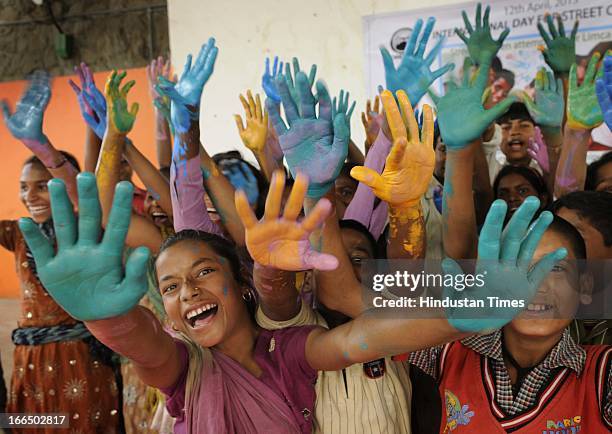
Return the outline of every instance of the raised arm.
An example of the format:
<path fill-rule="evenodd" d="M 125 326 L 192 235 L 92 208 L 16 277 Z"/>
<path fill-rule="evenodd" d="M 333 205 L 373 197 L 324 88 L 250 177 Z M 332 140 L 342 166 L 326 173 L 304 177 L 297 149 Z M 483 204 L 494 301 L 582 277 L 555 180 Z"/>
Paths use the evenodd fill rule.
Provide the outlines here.
<path fill-rule="evenodd" d="M 142 381 L 153 387 L 168 387 L 173 385 L 180 375 L 181 367 L 176 345 L 152 313 L 137 304 L 147 290 L 147 265 L 150 255 L 149 250 L 141 246 L 131 253 L 124 268 L 122 262 L 124 244 L 130 221 L 133 186 L 126 181 L 117 185 L 109 221 L 101 241 L 101 211 L 95 177 L 89 172 L 78 175 L 79 215 L 78 222 L 66 193 L 64 184 L 56 178 L 48 183 L 57 243 L 57 254 L 51 241 L 46 238 L 31 219 L 21 219 L 19 225 L 36 263 L 39 278 L 49 293 L 60 306 L 76 319 L 84 322 L 94 336 L 109 347 L 132 360 Z"/>
<path fill-rule="evenodd" d="M 266 178 L 270 180 L 273 172 L 283 166 L 273 156 L 271 150 L 266 146 L 268 137 L 268 128 L 269 124 L 267 111 L 263 110 L 259 93 L 253 98 L 251 91 L 248 89 L 246 98 L 240 94 L 240 100 L 245 112 L 246 128 L 240 115 L 234 115 L 240 137 L 244 145 L 252 152 L 256 159 Z"/>
<path fill-rule="evenodd" d="M 170 167 L 172 156 L 172 137 L 170 133 L 170 128 L 167 120 L 162 110 L 158 106 L 154 104 L 155 115 L 155 128 L 156 148 L 157 160 L 159 168 Z M 171 65 L 169 59 L 165 60 L 161 55 L 157 59 L 153 59 L 147 68 L 147 72 L 150 95 L 153 103 L 159 98 L 161 98 L 155 87 L 160 76 L 168 80 L 172 80 Z M 173 81 L 176 81 L 176 76 Z"/>
<path fill-rule="evenodd" d="M 97 185 L 99 189 L 103 227 L 108 223 L 115 187 L 119 180 L 119 169 L 127 134 L 132 128 L 139 107 L 135 102 L 129 111 L 127 107 L 127 94 L 135 82 L 131 80 L 120 89 L 121 82 L 125 76 L 125 72 L 118 74 L 114 70 L 108 78 L 105 89 L 108 114 L 106 121 L 107 125 L 96 172 Z M 159 249 L 162 240 L 159 230 L 152 222 L 141 216 L 134 215 L 130 223 L 130 227 L 126 239 L 127 245 L 134 247 L 143 245 L 155 252 Z"/>
<path fill-rule="evenodd" d="M 86 132 L 84 162 L 83 167 L 83 172 L 94 172 L 96 167 L 106 126 L 106 103 L 104 95 L 100 92 L 96 86 L 92 72 L 84 62 L 74 68 L 80 83 L 80 87 L 71 78 L 68 82 L 76 94 L 82 116 L 87 126 Z"/>
<path fill-rule="evenodd" d="M 386 160 L 384 171 L 380 174 L 365 167 L 354 167 L 350 174 L 357 180 L 371 187 L 375 195 L 389 205 L 389 220 L 390 228 L 387 249 L 387 257 L 391 259 L 415 259 L 424 257 L 426 245 L 425 227 L 421 202 L 422 195 L 426 192 L 433 173 L 435 158 L 433 147 L 433 112 L 428 105 L 424 105 L 424 119 L 422 132 L 420 131 L 411 105 L 405 92 L 399 90 L 396 95 L 397 101 L 389 90 L 384 90 L 381 95 L 384 110 L 394 144 Z"/>
<path fill-rule="evenodd" d="M 26 91 L 16 106 L 16 111 L 12 113 L 6 101 L 2 102 L 4 120 L 13 137 L 21 141 L 44 165 L 53 177 L 61 179 L 66 183 L 69 196 L 75 205 L 77 204 L 76 178 L 78 171 L 51 143 L 43 131 L 44 114 L 51 96 L 50 81 L 48 73 L 44 71 L 35 71 L 32 75 Z"/>
<path fill-rule="evenodd" d="M 598 69 L 601 73 L 597 74 L 597 64 L 600 59 L 599 53 L 595 53 L 590 60 L 583 82 L 579 87 L 577 83 L 576 64 L 572 65 L 570 73 L 567 107 L 567 122 L 565 126 L 563 145 L 560 155 L 555 178 L 554 197 L 560 197 L 570 192 L 584 189 L 587 168 L 586 157 L 592 129 L 600 125 L 603 121 L 603 115 L 597 99 L 595 88 L 596 75 L 601 75 L 603 68 Z"/>
<path fill-rule="evenodd" d="M 288 125 L 280 116 L 279 107 L 269 100 L 266 102 L 274 128 L 279 135 L 279 141 L 292 174 L 304 173 L 310 181 L 306 194 L 307 198 L 304 203 L 305 211 L 309 211 L 316 201 L 324 195 L 333 202 L 333 185 L 348 152 L 349 130 L 349 119 L 353 109 L 348 107 L 348 96 L 341 91 L 339 100 L 333 105 L 327 88 L 321 80 L 316 83 L 318 98 L 318 117 L 316 111 L 317 103 L 312 92 L 309 78 L 302 72 L 297 72 L 295 84 L 297 96 L 292 96 L 291 88 L 283 77 L 276 79 Z M 341 264 L 334 272 L 320 272 L 326 277 L 317 277 L 317 299 L 331 309 L 338 310 L 348 315 L 358 314 L 362 309 L 359 298 L 360 286 L 355 276 L 341 239 L 336 214 L 332 213 L 327 219 L 321 232 L 316 231 L 310 239 L 321 252 L 336 256 Z M 343 279 L 341 286 L 324 284 L 319 279 L 329 279 Z"/>
<path fill-rule="evenodd" d="M 313 368 L 321 370 L 337 370 L 353 364 L 388 356 L 427 348 L 464 337 L 471 333 L 484 332 L 503 327 L 525 308 L 498 308 L 485 304 L 484 308 L 460 308 L 448 309 L 444 312 L 427 309 L 394 310 L 390 308 L 368 311 L 352 321 L 328 331 L 317 329 L 309 335 L 306 345 L 306 358 Z M 506 231 L 501 233 L 507 208 L 503 201 L 497 201 L 491 208 L 484 225 L 479 245 L 479 258 L 475 272 L 483 277 L 484 285 L 460 291 L 452 287 L 445 287 L 445 295 L 452 300 L 462 299 L 487 301 L 489 297 L 501 297 L 519 301 L 525 307 L 535 295 L 540 284 L 556 263 L 567 255 L 566 249 L 559 249 L 545 256 L 532 266 L 532 260 L 536 247 L 552 219 L 552 214 L 544 212 L 530 228 L 530 223 L 540 204 L 535 198 L 524 203 L 510 221 Z M 464 274 L 459 265 L 452 260 L 443 260 L 444 273 L 456 276 Z"/>
<path fill-rule="evenodd" d="M 477 241 L 476 220 L 472 185 L 476 147 L 481 146 L 481 137 L 486 128 L 505 111 L 515 101 L 511 96 L 489 110 L 485 110 L 482 104 L 482 94 L 485 88 L 490 64 L 483 62 L 473 83 L 469 84 L 469 76 L 465 74 L 462 87 L 450 89 L 440 100 L 438 106 L 438 120 L 442 137 L 447 150 L 443 203 L 443 238 L 445 251 L 448 257 L 459 259 L 476 258 Z"/>
<path fill-rule="evenodd" d="M 264 217 L 258 222 L 250 207 L 245 193 L 241 191 L 236 193 L 236 208 L 245 227 L 245 236 L 247 249 L 255 261 L 254 274 L 255 285 L 260 296 L 259 301 L 261 308 L 267 317 L 276 321 L 290 320 L 299 312 L 300 302 L 295 285 L 295 271 L 312 269 L 331 270 L 336 268 L 338 261 L 333 256 L 313 250 L 308 238 L 314 229 L 319 226 L 331 212 L 331 204 L 323 200 L 304 220 L 298 221 L 308 183 L 305 175 L 298 173 L 283 213 L 280 213 L 285 177 L 283 171 L 277 171 L 273 175 L 267 198 Z"/>
<path fill-rule="evenodd" d="M 609 50 L 606 54 L 603 63 L 603 76 L 596 81 L 596 91 L 599 104 L 606 124 L 612 131 L 612 51 Z"/>
<path fill-rule="evenodd" d="M 169 181 L 160 172 L 135 146 L 130 139 L 126 139 L 124 150 L 124 155 L 130 165 L 135 172 L 145 185 L 148 191 L 152 193 L 159 205 L 168 216 L 173 217 Z"/>
<path fill-rule="evenodd" d="M 184 70 L 180 78 L 176 84 L 162 77 L 157 88 L 159 93 L 169 98 L 171 102 L 171 118 L 174 131 L 175 131 L 170 183 L 175 231 L 192 229 L 215 233 L 221 232 L 210 219 L 204 201 L 204 193 L 203 178 L 200 169 L 200 139 L 199 120 L 201 95 L 205 84 L 213 73 L 214 65 L 218 51 L 214 44 L 214 39 L 210 38 L 208 42 L 202 47 L 193 65 L 191 61 L 191 55 L 188 55 Z"/>
<path fill-rule="evenodd" d="M 542 68 L 536 75 L 535 84 L 535 100 L 524 92 L 520 94 L 524 103 L 533 119 L 541 131 L 537 131 L 531 146 L 535 148 L 529 153 L 538 163 L 544 172 L 544 176 L 551 192 L 553 187 L 556 168 L 562 143 L 562 136 L 561 132 L 565 110 L 564 88 L 561 77 L 555 80 L 551 73 Z"/>

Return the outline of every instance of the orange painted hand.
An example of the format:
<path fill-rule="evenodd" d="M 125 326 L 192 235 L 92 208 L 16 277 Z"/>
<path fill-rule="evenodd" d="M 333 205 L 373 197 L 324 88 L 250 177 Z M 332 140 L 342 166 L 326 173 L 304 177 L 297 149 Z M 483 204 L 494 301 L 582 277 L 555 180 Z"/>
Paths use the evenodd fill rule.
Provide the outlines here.
<path fill-rule="evenodd" d="M 361 113 L 361 118 L 366 134 L 365 146 L 366 150 L 366 154 L 371 146 L 375 141 L 382 126 L 382 116 L 380 116 L 380 99 L 378 95 L 375 96 L 373 107 L 370 99 L 367 100 L 366 111 Z"/>
<path fill-rule="evenodd" d="M 298 222 L 297 218 L 302 208 L 302 204 L 308 187 L 308 181 L 305 175 L 298 173 L 282 216 L 280 216 L 281 205 L 285 182 L 285 177 L 283 171 L 276 171 L 272 177 L 266 202 L 264 217 L 258 221 L 253 212 L 243 191 L 236 191 L 235 202 L 237 211 L 245 228 L 245 240 L 247 248 L 252 258 L 261 265 L 288 271 L 296 271 L 312 269 L 323 270 L 332 270 L 338 267 L 338 261 L 334 256 L 318 252 L 311 246 L 308 238 L 315 229 L 321 226 L 332 210 L 331 203 L 326 199 L 321 199 L 307 216 Z"/>
<path fill-rule="evenodd" d="M 400 107 L 389 90 L 384 90 L 381 95 L 382 104 L 393 140 L 393 145 L 387 158 L 384 170 L 380 175 L 375 170 L 362 166 L 355 167 L 351 171 L 351 176 L 357 180 L 371 187 L 377 197 L 395 207 L 410 207 L 415 205 L 426 191 L 432 176 L 435 162 L 435 154 L 433 148 L 433 136 L 434 126 L 432 108 L 425 104 L 423 108 L 424 118 L 422 132 L 420 132 L 412 107 L 405 92 L 400 90 L 396 93 Z"/>
<path fill-rule="evenodd" d="M 120 89 L 121 82 L 127 73 L 125 71 L 119 74 L 114 70 L 108 77 L 105 87 L 105 94 L 107 105 L 107 132 L 112 132 L 118 134 L 126 134 L 132 129 L 139 107 L 138 103 L 133 103 L 129 111 L 127 104 L 127 95 L 129 91 L 134 85 L 135 81 L 131 80 Z"/>
<path fill-rule="evenodd" d="M 259 155 L 264 151 L 266 140 L 268 125 L 268 113 L 263 111 L 259 94 L 256 95 L 254 100 L 250 89 L 247 93 L 248 102 L 243 95 L 240 95 L 240 99 L 245 111 L 246 119 L 246 129 L 240 115 L 234 115 L 236 123 L 241 139 L 245 146 L 251 150 L 254 154 Z"/>

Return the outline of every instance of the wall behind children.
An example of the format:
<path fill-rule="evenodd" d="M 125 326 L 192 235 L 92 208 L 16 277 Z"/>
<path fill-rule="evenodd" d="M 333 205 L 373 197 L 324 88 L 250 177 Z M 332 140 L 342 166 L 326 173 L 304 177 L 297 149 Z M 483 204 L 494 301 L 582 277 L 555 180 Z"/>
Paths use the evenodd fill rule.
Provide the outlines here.
<path fill-rule="evenodd" d="M 78 81 L 75 76 L 70 77 L 55 77 L 52 83 L 52 97 L 46 112 L 44 122 L 44 131 L 56 147 L 74 154 L 82 165 L 84 151 L 85 125 L 80 113 L 75 94 L 68 84 L 68 78 Z M 11 136 L 4 123 L 0 121 L 0 169 L 2 184 L 0 189 L 1 219 L 16 219 L 28 214 L 19 199 L 19 180 L 23 162 L 32 154 L 25 146 Z M 149 94 L 145 68 L 128 69 L 128 79 L 136 79 L 136 84 L 129 94 L 128 101 L 139 102 L 140 108 L 134 128 L 130 135 L 135 145 L 156 165 L 154 133 L 154 114 Z M 14 255 L 0 247 L 0 297 L 15 297 L 19 295 L 19 285 L 15 271 Z M 24 81 L 0 82 L 0 97 L 8 100 L 13 110 L 27 83 Z M 95 73 L 95 79 L 99 88 L 103 90 L 108 72 Z"/>

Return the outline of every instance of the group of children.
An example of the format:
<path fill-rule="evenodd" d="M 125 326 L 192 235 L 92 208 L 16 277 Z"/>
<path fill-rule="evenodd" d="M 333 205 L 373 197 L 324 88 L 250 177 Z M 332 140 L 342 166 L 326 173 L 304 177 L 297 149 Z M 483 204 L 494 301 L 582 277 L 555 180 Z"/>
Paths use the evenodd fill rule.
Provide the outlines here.
<path fill-rule="evenodd" d="M 260 167 L 247 162 L 237 150 L 211 156 L 200 141 L 199 115 L 203 89 L 213 72 L 218 50 L 212 37 L 194 58 L 189 54 L 180 77 L 173 76 L 168 62 L 156 58 L 148 68 L 151 96 L 155 106 L 157 165 L 149 161 L 129 138 L 139 107 L 127 103 L 133 81 L 125 82 L 126 73 L 111 72 L 102 92 L 85 63 L 76 68 L 79 83 L 72 82 L 87 130 L 84 164 L 54 147 L 44 133 L 44 113 L 50 97 L 50 77 L 43 71 L 35 72 L 14 112 L 4 103 L 6 127 L 34 154 L 23 164 L 19 191 L 30 218 L 0 222 L 0 245 L 14 252 L 22 298 L 6 412 L 11 413 L 67 413 L 71 432 L 126 433 L 603 433 L 612 430 L 612 353 L 608 319 L 610 297 L 584 261 L 612 259 L 612 151 L 587 166 L 586 158 L 594 128 L 612 128 L 612 55 L 595 53 L 580 75 L 575 60 L 576 26 L 566 35 L 561 19 L 546 16 L 548 31 L 539 23 L 547 69 L 539 71 L 530 91 L 498 92 L 494 63 L 508 31 L 492 38 L 488 7 L 477 6 L 474 23 L 464 14 L 466 33 L 460 35 L 470 53 L 462 68 L 463 83 L 448 82 L 443 97 L 429 88 L 453 66 L 430 70 L 441 44 L 425 53 L 436 19 L 417 20 L 398 66 L 383 47 L 386 86 L 361 115 L 366 134 L 365 156 L 351 139 L 350 121 L 355 105 L 343 89 L 333 98 L 313 66 L 307 76 L 294 58 L 292 64 L 266 61 L 262 82 L 265 100 L 249 91 L 240 96 L 245 118 L 235 115 L 239 136 Z M 470 311 L 466 308 L 374 309 L 375 295 L 391 301 L 401 296 L 390 287 L 377 294 L 368 287 L 366 265 L 376 259 L 424 260 L 439 264 L 447 275 L 464 273 L 456 260 L 471 260 L 485 284 L 460 293 L 471 301 L 498 298 L 521 301 L 511 308 Z M 574 320 L 580 307 L 604 300 L 600 318 Z M 56 432 L 49 428 L 13 427 L 12 432 Z M 147 188 L 142 191 L 130 183 L 134 171 Z M 460 292 L 447 285 L 441 292 L 453 300 Z M 435 104 L 414 110 L 427 93 Z M 434 294 L 439 288 L 422 288 L 416 294 Z"/>

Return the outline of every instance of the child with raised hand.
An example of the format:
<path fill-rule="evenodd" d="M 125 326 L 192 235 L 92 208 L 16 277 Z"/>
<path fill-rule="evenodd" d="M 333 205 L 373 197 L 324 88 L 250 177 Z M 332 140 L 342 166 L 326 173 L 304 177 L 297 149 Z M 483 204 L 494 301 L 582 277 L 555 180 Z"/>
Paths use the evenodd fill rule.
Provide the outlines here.
<path fill-rule="evenodd" d="M 568 328 L 580 304 L 591 301 L 592 282 L 578 263 L 586 257 L 584 243 L 578 232 L 564 220 L 544 212 L 533 226 L 534 231 L 544 220 L 550 225 L 539 243 L 530 246 L 535 250 L 534 260 L 554 249 L 564 249 L 568 254 L 537 287 L 537 293 L 526 309 L 512 321 L 492 333 L 466 338 L 461 341 L 411 354 L 410 361 L 436 379 L 444 405 L 442 415 L 441 433 L 464 429 L 471 433 L 513 432 L 530 433 L 552 428 L 550 420 L 555 422 L 554 429 L 570 429 L 577 432 L 607 432 L 612 426 L 612 348 L 606 345 L 580 346 L 572 339 Z M 510 251 L 517 252 L 518 243 L 510 233 L 519 225 L 526 228 L 540 205 L 536 198 L 528 198 L 515 213 L 502 234 L 506 204 L 496 200 L 486 220 L 497 219 L 495 239 L 501 234 L 501 243 L 489 244 L 491 233 L 486 222 L 482 230 L 479 245 L 479 260 L 489 255 L 492 248 L 505 262 Z M 519 281 L 509 280 L 508 285 L 522 285 Z M 568 414 L 580 416 L 570 418 Z M 531 261 L 522 262 L 527 266 Z"/>
<path fill-rule="evenodd" d="M 166 311 L 178 335 L 174 338 L 161 328 L 159 323 L 148 310 L 136 305 L 146 289 L 145 277 L 149 251 L 144 248 L 136 249 L 129 257 L 124 272 L 121 257 L 131 215 L 131 185 L 122 182 L 116 188 L 114 203 L 102 241 L 98 242 L 100 234 L 100 207 L 94 178 L 89 174 L 80 174 L 78 184 L 81 207 L 77 223 L 62 182 L 56 181 L 49 183 L 55 228 L 58 229 L 58 253 L 31 220 L 21 220 L 20 226 L 32 251 L 41 279 L 55 299 L 74 316 L 86 322 L 87 327 L 106 344 L 133 361 L 142 380 L 149 385 L 165 390 L 170 397 L 168 408 L 179 418 L 176 432 L 204 432 L 310 432 L 314 393 L 312 386 L 317 370 L 338 370 L 343 367 L 397 353 L 414 351 L 464 336 L 479 329 L 477 323 L 466 326 L 462 319 L 389 319 L 369 313 L 330 331 L 318 328 L 298 328 L 269 333 L 256 327 L 249 312 L 250 288 L 244 281 L 231 245 L 218 237 L 186 231 L 166 242 L 156 260 L 156 271 Z M 263 266 L 300 270 L 335 260 L 310 250 L 308 236 L 330 214 L 330 204 L 322 200 L 302 222 L 295 221 L 308 188 L 306 180 L 298 175 L 283 217 L 278 221 L 284 182 L 281 175 L 271 186 L 263 221 L 257 222 L 243 193 L 237 193 L 236 205 L 246 229 L 247 247 L 253 258 Z M 561 256 L 556 252 L 539 261 L 530 273 L 526 268 L 492 265 L 489 274 L 496 275 L 473 296 L 500 295 L 509 288 L 502 281 L 528 279 L 530 283 L 513 288 L 515 297 L 530 299 L 539 283 Z M 536 246 L 547 222 L 541 222 L 531 231 L 521 258 L 530 262 L 532 250 L 526 246 Z M 502 326 L 509 318 L 502 316 L 485 323 L 486 327 Z M 406 333 L 410 327 L 420 333 Z M 286 230 L 278 231 L 281 222 Z"/>
<path fill-rule="evenodd" d="M 112 353 L 98 342 L 81 322 L 75 320 L 51 298 L 41 281 L 31 252 L 26 243 L 16 221 L 4 220 L 0 222 L 0 246 L 14 253 L 16 268 L 21 288 L 21 312 L 17 326 L 12 335 L 14 348 L 12 375 L 6 410 L 13 413 L 67 413 L 73 429 L 91 432 L 119 431 L 120 413 L 116 375 L 117 365 Z M 16 113 L 11 113 L 4 102 L 5 120 L 10 132 L 36 154 L 25 160 L 20 177 L 20 198 L 32 220 L 32 224 L 40 228 L 48 243 L 56 244 L 56 233 L 50 216 L 54 204 L 50 204 L 47 182 L 55 176 L 62 178 L 69 187 L 71 201 L 66 200 L 65 207 L 72 213 L 77 202 L 75 178 L 80 169 L 77 160 L 66 152 L 56 150 L 43 132 L 45 111 L 51 94 L 49 75 L 39 70 L 33 76 L 24 95 L 17 105 Z M 49 428 L 37 430 L 43 433 L 53 433 L 56 429 Z"/>

